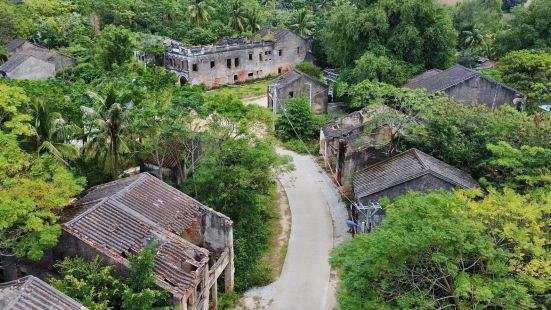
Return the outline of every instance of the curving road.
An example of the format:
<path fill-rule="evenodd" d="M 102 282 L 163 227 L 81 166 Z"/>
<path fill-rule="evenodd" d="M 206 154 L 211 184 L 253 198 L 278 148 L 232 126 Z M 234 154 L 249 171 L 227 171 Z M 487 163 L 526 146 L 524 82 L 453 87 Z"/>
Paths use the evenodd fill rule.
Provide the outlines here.
<path fill-rule="evenodd" d="M 335 242 L 339 242 L 347 237 L 345 224 L 346 218 L 346 210 L 341 202 L 336 188 L 327 176 L 314 161 L 311 156 L 299 155 L 293 152 L 279 149 L 278 154 L 291 156 L 295 167 L 293 171 L 280 175 L 279 179 L 286 192 L 292 215 L 291 233 L 287 253 L 280 278 L 269 286 L 252 290 L 244 294 L 249 301 L 247 309 L 299 310 L 321 310 L 334 309 L 336 305 L 334 288 L 335 284 L 331 279 L 331 272 L 328 260 L 330 252 Z M 337 224 L 333 230 L 333 221 Z"/>

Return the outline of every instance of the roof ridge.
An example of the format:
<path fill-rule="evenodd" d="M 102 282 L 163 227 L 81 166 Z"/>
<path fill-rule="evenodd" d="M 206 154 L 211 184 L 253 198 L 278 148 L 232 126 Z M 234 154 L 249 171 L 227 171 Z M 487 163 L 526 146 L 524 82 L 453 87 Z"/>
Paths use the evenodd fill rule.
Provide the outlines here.
<path fill-rule="evenodd" d="M 15 297 L 10 303 L 6 305 L 6 310 L 8 310 L 13 306 L 21 299 L 25 289 L 27 288 L 30 282 L 34 277 L 31 275 L 27 276 L 25 276 L 25 277 L 14 280 L 13 282 L 17 282 L 23 280 L 24 278 L 24 280 L 18 293 Z"/>
<path fill-rule="evenodd" d="M 430 170 L 432 171 L 430 167 L 429 168 L 429 163 L 427 162 L 422 158 L 425 153 L 415 148 L 413 148 L 408 151 L 412 151 L 412 152 L 417 160 L 419 161 L 424 168 L 426 170 Z"/>

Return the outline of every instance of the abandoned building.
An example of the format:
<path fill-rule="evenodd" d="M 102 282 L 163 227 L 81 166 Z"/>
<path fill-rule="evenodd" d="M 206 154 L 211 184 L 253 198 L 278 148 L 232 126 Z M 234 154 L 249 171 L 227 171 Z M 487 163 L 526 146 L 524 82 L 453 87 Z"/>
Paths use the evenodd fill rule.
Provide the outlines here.
<path fill-rule="evenodd" d="M 340 185 L 347 187 L 352 186 L 352 177 L 355 172 L 369 165 L 385 159 L 394 154 L 394 143 L 395 135 L 400 131 L 402 126 L 401 122 L 409 121 L 405 115 L 384 105 L 373 107 L 367 107 L 339 118 L 322 126 L 320 132 L 320 153 L 327 168 L 331 171 L 334 177 Z"/>
<path fill-rule="evenodd" d="M 116 271 L 124 275 L 128 270 L 128 254 L 138 254 L 145 246 L 156 246 L 154 270 L 158 287 L 168 290 L 172 295 L 173 305 L 179 309 L 201 309 L 217 308 L 217 289 L 219 277 L 224 273 L 225 291 L 232 291 L 234 283 L 233 246 L 233 234 L 232 221 L 227 217 L 207 207 L 148 173 L 142 173 L 137 175 L 91 188 L 88 194 L 71 205 L 64 214 L 63 233 L 59 243 L 54 250 L 54 257 L 82 257 L 89 260 L 99 256 L 105 264 L 112 265 Z"/>
<path fill-rule="evenodd" d="M 353 182 L 354 186 L 354 197 L 357 204 L 355 210 L 360 227 L 360 231 L 365 232 L 378 225 L 383 218 L 384 212 L 378 204 L 379 199 L 385 197 L 391 200 L 410 191 L 425 192 L 438 189 L 449 190 L 456 188 L 471 188 L 478 187 L 478 183 L 467 173 L 416 149 L 411 149 L 368 167 L 354 174 Z"/>
<path fill-rule="evenodd" d="M 326 113 L 329 100 L 328 93 L 328 85 L 322 81 L 297 70 L 291 70 L 268 83 L 268 108 L 272 109 L 275 112 L 280 112 L 283 108 L 286 101 L 292 98 L 301 97 L 309 98 L 313 112 L 317 114 L 321 114 Z"/>
<path fill-rule="evenodd" d="M 525 108 L 526 95 L 512 88 L 493 80 L 488 77 L 477 72 L 464 67 L 460 65 L 456 65 L 446 70 L 433 69 L 425 72 L 415 77 L 407 83 L 403 87 L 416 89 L 423 88 L 432 93 L 441 91 L 458 101 L 467 105 L 478 104 L 486 105 L 491 112 L 503 104 L 507 104 L 521 110 Z"/>
<path fill-rule="evenodd" d="M 62 54 L 23 40 L 14 39 L 5 46 L 11 55 L 0 67 L 0 75 L 12 79 L 43 80 L 55 76 L 56 73 L 70 66 L 74 66 L 76 62 L 74 58 Z"/>
<path fill-rule="evenodd" d="M 171 41 L 165 48 L 164 64 L 168 71 L 176 73 L 179 78 L 180 84 L 204 84 L 210 88 L 228 84 L 232 84 L 270 76 L 276 76 L 288 71 L 296 65 L 310 57 L 310 41 L 287 29 L 264 28 L 250 39 L 242 37 L 236 38 L 226 38 L 217 44 L 201 46 L 194 46 L 184 45 Z"/>
<path fill-rule="evenodd" d="M 62 293 L 43 281 L 33 276 L 25 276 L 25 277 L 12 281 L 0 284 L 0 309 L 5 310 L 35 310 L 39 309 L 58 310 L 83 310 L 87 309 L 79 303 Z"/>

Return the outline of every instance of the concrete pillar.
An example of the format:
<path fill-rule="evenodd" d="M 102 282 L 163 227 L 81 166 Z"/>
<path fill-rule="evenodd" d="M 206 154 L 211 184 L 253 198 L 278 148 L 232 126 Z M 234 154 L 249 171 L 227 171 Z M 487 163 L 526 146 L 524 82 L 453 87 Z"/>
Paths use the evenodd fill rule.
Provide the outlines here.
<path fill-rule="evenodd" d="M 232 292 L 234 289 L 234 260 L 233 237 L 233 227 L 230 227 L 228 234 L 229 238 L 228 239 L 228 250 L 229 248 L 228 255 L 229 253 L 228 258 L 229 260 L 224 272 L 225 272 L 225 292 Z"/>

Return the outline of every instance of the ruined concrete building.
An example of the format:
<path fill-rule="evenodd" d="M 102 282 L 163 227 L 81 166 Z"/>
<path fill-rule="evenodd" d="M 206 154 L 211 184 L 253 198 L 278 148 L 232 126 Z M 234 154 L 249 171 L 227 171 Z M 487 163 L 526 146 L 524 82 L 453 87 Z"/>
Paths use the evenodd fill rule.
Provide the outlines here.
<path fill-rule="evenodd" d="M 91 188 L 88 194 L 76 202 L 64 215 L 63 233 L 59 244 L 54 250 L 54 256 L 82 257 L 90 260 L 99 255 L 105 264 L 114 266 L 115 270 L 123 275 L 128 272 L 128 255 L 139 253 L 145 246 L 155 246 L 156 250 L 154 270 L 158 287 L 168 290 L 172 294 L 174 306 L 179 309 L 202 309 L 216 308 L 218 279 L 224 273 L 225 287 L 226 291 L 232 291 L 234 283 L 233 244 L 233 234 L 232 221 L 227 217 L 207 207 L 176 189 L 147 173 L 143 173 L 136 176 L 118 180 Z"/>
<path fill-rule="evenodd" d="M 329 101 L 328 90 L 328 86 L 325 82 L 297 70 L 292 70 L 273 80 L 268 83 L 268 108 L 272 109 L 275 113 L 281 111 L 288 99 L 299 97 L 304 97 L 309 99 L 314 113 L 319 114 L 326 113 Z"/>
<path fill-rule="evenodd" d="M 368 165 L 373 164 L 394 154 L 394 140 L 396 135 L 406 123 L 412 121 L 406 115 L 384 105 L 373 107 L 367 107 L 339 118 L 322 126 L 320 132 L 320 152 L 326 167 L 332 171 L 334 177 L 340 185 L 347 187 L 352 186 L 352 174 Z"/>
<path fill-rule="evenodd" d="M 310 42 L 290 30 L 270 28 L 266 28 L 261 30 L 250 39 L 242 37 L 233 39 L 227 38 L 216 44 L 201 46 L 194 46 L 184 45 L 171 41 L 165 48 L 165 66 L 169 72 L 173 72 L 178 75 L 180 84 L 204 84 L 209 88 L 272 76 L 276 76 L 288 71 L 296 65 L 310 57 Z"/>
<path fill-rule="evenodd" d="M 27 276 L 16 280 L 0 284 L 0 309 L 5 310 L 35 310 L 39 309 L 58 310 L 83 310 L 87 309 L 79 303 L 62 293 L 43 281 L 33 276 Z"/>

